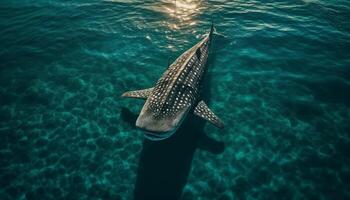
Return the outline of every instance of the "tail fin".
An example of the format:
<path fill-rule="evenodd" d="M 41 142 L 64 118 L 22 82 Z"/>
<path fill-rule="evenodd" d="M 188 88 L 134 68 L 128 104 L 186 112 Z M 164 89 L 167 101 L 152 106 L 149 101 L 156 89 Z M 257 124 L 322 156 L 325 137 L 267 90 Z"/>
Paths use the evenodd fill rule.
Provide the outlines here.
<path fill-rule="evenodd" d="M 211 28 L 209 34 L 210 39 L 214 33 L 215 35 L 220 36 L 226 38 L 227 38 L 227 36 L 222 34 L 218 32 L 217 31 L 214 25 L 214 23 L 212 20 Z"/>
<path fill-rule="evenodd" d="M 211 27 L 209 35 L 209 37 L 211 37 L 215 29 L 213 20 L 211 26 Z"/>

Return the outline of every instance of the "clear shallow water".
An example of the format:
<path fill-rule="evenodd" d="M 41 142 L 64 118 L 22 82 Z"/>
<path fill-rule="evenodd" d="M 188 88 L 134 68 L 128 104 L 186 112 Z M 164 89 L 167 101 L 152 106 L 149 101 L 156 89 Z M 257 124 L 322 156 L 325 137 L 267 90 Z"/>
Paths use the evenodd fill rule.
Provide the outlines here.
<path fill-rule="evenodd" d="M 0 169 L 0 199 L 131 199 L 134 195 L 135 184 L 142 182 L 138 187 L 147 186 L 147 175 L 156 171 L 149 171 L 154 164 L 161 167 L 174 160 L 183 160 L 185 185 L 183 191 L 183 199 L 340 199 L 349 198 L 350 156 L 350 108 L 350 58 L 349 54 L 350 34 L 350 3 L 346 1 L 200 1 L 189 3 L 180 1 L 174 14 L 174 1 L 4 1 L 0 2 L 0 96 Z M 219 130 L 209 124 L 204 127 L 195 119 L 194 123 L 210 137 L 213 145 L 197 145 L 202 139 L 192 136 L 187 139 L 185 134 L 192 135 L 195 131 L 185 128 L 173 140 L 184 141 L 178 145 L 170 140 L 162 144 L 143 143 L 143 134 L 131 125 L 132 113 L 137 114 L 141 109 L 142 101 L 120 98 L 120 94 L 128 90 L 151 87 L 165 69 L 167 64 L 198 41 L 201 36 L 208 31 L 211 19 L 215 22 L 217 30 L 226 37 L 219 36 L 215 39 L 209 63 L 208 82 L 209 105 L 226 124 L 225 130 Z M 159 170 L 160 175 L 172 174 L 176 177 L 176 168 Z M 224 149 L 215 150 L 211 146 L 224 145 Z M 154 175 L 153 180 L 161 179 Z"/>

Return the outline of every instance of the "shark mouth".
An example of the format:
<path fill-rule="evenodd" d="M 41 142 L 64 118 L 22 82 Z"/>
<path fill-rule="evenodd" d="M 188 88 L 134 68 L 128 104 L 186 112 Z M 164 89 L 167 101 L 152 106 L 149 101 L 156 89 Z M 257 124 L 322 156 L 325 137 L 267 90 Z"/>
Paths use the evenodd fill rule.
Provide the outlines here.
<path fill-rule="evenodd" d="M 185 117 L 182 117 L 177 124 L 172 130 L 163 132 L 152 131 L 140 128 L 144 131 L 144 137 L 149 140 L 153 141 L 157 141 L 164 140 L 168 138 L 174 134 L 178 129 L 182 123 L 184 121 Z M 187 116 L 188 113 L 190 109 L 187 109 L 184 115 L 181 116 Z"/>
<path fill-rule="evenodd" d="M 166 139 L 173 135 L 176 131 L 176 129 L 171 131 L 170 131 L 163 134 L 158 134 L 153 132 L 145 131 L 144 135 L 146 139 L 153 141 L 158 141 Z"/>

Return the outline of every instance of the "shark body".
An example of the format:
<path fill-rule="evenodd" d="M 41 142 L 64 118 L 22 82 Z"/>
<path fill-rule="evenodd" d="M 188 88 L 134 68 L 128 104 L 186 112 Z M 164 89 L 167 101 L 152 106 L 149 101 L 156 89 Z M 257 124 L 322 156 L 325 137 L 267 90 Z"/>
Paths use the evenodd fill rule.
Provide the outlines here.
<path fill-rule="evenodd" d="M 188 114 L 192 112 L 196 115 L 210 122 L 220 128 L 224 127 L 223 123 L 208 107 L 204 102 L 200 100 L 200 90 L 204 73 L 206 69 L 206 65 L 209 52 L 209 49 L 214 28 L 212 24 L 209 34 L 206 36 L 199 42 L 176 59 L 163 74 L 154 87 L 140 90 L 126 92 L 121 96 L 126 97 L 147 99 L 136 121 L 136 126 L 145 131 L 145 138 L 152 140 L 161 140 L 169 137 L 176 132 Z"/>

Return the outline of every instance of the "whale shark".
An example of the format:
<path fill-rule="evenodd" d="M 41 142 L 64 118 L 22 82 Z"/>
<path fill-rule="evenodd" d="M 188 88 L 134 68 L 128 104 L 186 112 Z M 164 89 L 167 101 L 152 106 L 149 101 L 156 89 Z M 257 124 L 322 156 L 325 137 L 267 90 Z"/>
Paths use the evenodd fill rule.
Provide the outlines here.
<path fill-rule="evenodd" d="M 212 23 L 209 33 L 200 41 L 181 55 L 170 65 L 157 82 L 154 87 L 140 90 L 130 91 L 123 93 L 121 97 L 128 97 L 133 98 L 146 99 L 145 103 L 136 121 L 136 126 L 145 132 L 145 137 L 150 140 L 163 140 L 173 135 L 185 119 L 188 114 L 193 114 L 209 122 L 219 128 L 224 128 L 224 124 L 220 118 L 211 111 L 205 102 L 201 98 L 200 92 L 203 82 L 203 77 L 206 70 L 206 66 L 214 30 L 214 26 Z"/>

